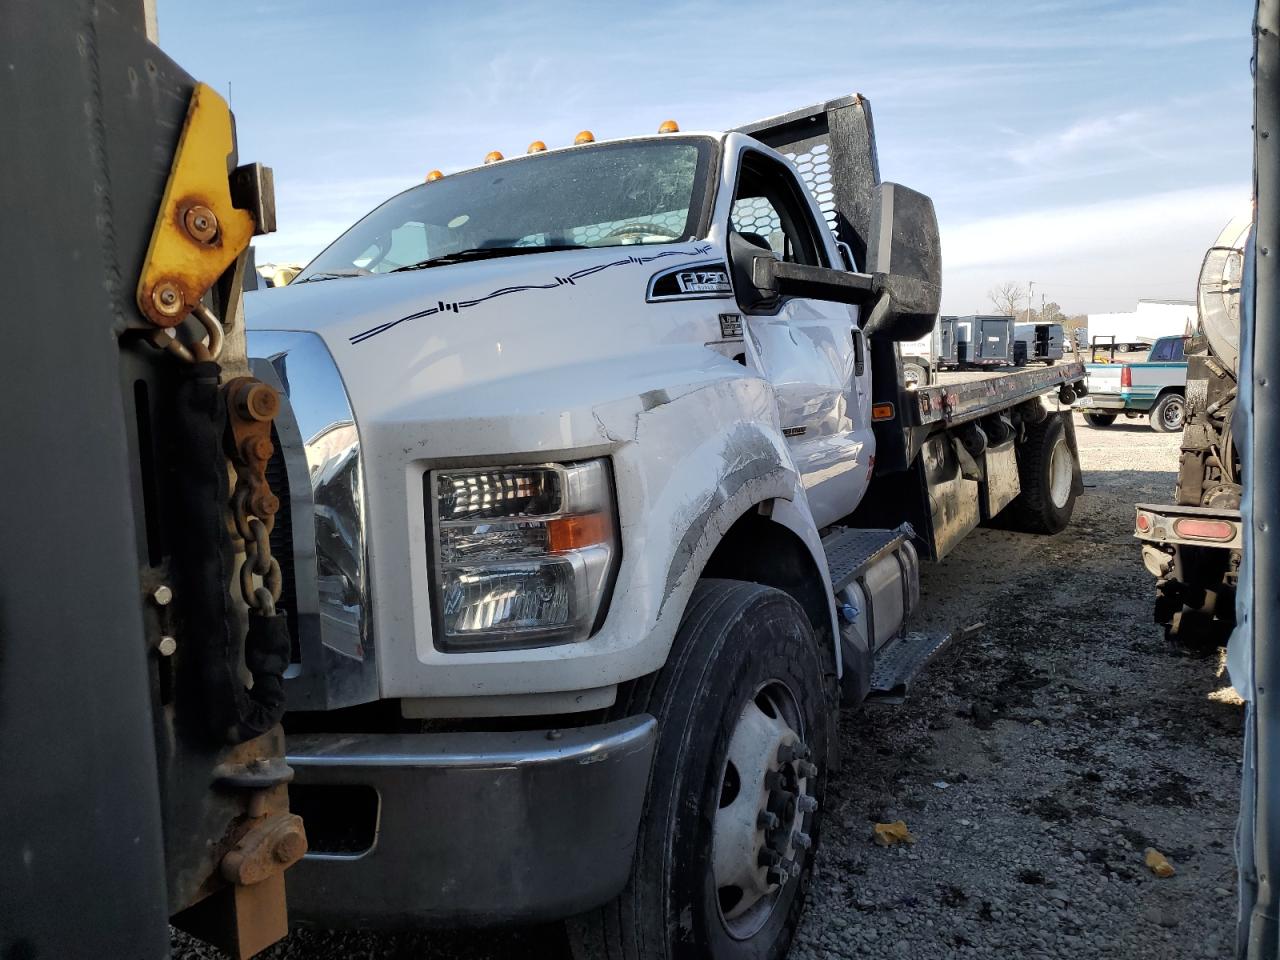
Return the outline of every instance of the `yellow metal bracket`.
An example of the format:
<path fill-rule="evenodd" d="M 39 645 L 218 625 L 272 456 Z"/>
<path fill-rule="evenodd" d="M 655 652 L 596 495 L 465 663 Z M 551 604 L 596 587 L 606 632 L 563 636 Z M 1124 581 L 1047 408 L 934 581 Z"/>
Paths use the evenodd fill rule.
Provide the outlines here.
<path fill-rule="evenodd" d="M 232 200 L 227 159 L 234 148 L 232 119 L 227 103 L 209 86 L 200 82 L 195 86 L 137 288 L 137 303 L 145 318 L 162 328 L 179 325 L 223 273 L 246 248 L 255 232 L 255 218 L 249 210 L 237 208 Z"/>

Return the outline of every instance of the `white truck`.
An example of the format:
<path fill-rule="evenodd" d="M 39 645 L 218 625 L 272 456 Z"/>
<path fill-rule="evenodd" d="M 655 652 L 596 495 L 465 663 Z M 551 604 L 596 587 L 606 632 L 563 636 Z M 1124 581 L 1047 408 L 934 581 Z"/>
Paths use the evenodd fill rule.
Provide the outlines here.
<path fill-rule="evenodd" d="M 939 304 L 938 234 L 929 198 L 879 179 L 868 102 L 852 96 L 726 133 L 666 133 L 543 151 L 431 179 L 385 202 L 331 245 L 288 287 L 251 294 L 247 309 L 255 374 L 284 393 L 270 487 L 290 492 L 271 535 L 296 636 L 287 682 L 291 801 L 304 818 L 311 852 L 289 875 L 291 916 L 327 926 L 491 923 L 567 918 L 579 956 L 784 956 L 798 921 L 821 828 L 826 774 L 837 761 L 836 710 L 876 697 L 893 702 L 948 638 L 902 632 L 919 593 L 918 556 L 940 557 L 975 526 L 998 515 L 1016 528 L 1053 533 L 1067 525 L 1081 484 L 1069 413 L 1050 410 L 1045 394 L 1069 402 L 1083 387 L 1083 367 L 1069 364 L 905 392 L 896 342 L 928 334 Z"/>

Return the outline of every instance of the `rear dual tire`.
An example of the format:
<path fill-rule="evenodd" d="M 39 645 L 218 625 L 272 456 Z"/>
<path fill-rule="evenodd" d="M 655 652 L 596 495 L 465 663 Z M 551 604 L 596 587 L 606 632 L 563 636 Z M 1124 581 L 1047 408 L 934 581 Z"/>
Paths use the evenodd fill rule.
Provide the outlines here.
<path fill-rule="evenodd" d="M 1051 414 L 1038 423 L 1024 423 L 1024 439 L 1015 447 L 1021 492 L 1000 515 L 1004 525 L 1019 531 L 1043 534 L 1057 534 L 1069 524 L 1081 484 L 1078 462 L 1068 435 L 1064 417 Z"/>
<path fill-rule="evenodd" d="M 658 736 L 630 881 L 614 902 L 568 923 L 570 943 L 578 960 L 781 960 L 787 953 L 802 912 L 818 841 L 832 706 L 827 695 L 827 674 L 834 669 L 800 606 L 786 593 L 757 584 L 707 579 L 695 589 L 666 665 L 656 674 L 637 682 L 617 715 L 648 712 L 658 719 Z M 754 803 L 774 804 L 783 794 L 776 827 L 758 829 Z M 786 876 L 756 866 L 765 848 L 782 851 Z M 803 743 L 807 757 L 774 763 L 785 754 L 780 744 L 788 744 L 787 757 Z M 751 759 L 763 757 L 763 772 Z"/>
<path fill-rule="evenodd" d="M 1100 428 L 1112 425 L 1117 420 L 1117 415 L 1113 413 L 1084 412 L 1084 418 L 1089 425 L 1096 428 Z"/>

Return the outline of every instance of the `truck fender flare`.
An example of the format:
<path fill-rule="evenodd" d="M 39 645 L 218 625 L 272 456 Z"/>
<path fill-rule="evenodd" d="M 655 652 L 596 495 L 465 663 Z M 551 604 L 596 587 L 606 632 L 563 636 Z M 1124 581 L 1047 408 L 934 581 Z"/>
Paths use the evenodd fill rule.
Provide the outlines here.
<path fill-rule="evenodd" d="M 687 526 L 673 557 L 659 614 L 659 620 L 670 611 L 682 611 L 713 553 L 725 535 L 743 515 L 756 510 L 793 534 L 803 545 L 822 580 L 837 677 L 842 676 L 843 668 L 839 640 L 839 627 L 834 599 L 829 587 L 829 574 L 824 550 L 808 505 L 807 497 L 796 473 L 789 465 L 779 463 L 777 468 L 757 477 L 743 478 L 734 487 L 727 489 L 722 478 L 720 490 L 726 495 L 716 499 Z"/>

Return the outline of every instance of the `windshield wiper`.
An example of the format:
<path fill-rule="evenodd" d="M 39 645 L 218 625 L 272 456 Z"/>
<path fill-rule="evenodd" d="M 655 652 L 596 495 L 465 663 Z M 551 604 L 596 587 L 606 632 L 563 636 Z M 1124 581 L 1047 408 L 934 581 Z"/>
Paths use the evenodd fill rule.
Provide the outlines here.
<path fill-rule="evenodd" d="M 348 270 L 321 271 L 307 276 L 295 279 L 292 283 L 302 283 L 319 281 L 350 277 L 370 275 L 370 271 L 358 268 Z"/>
<path fill-rule="evenodd" d="M 588 248 L 584 244 L 549 244 L 538 246 L 497 246 L 478 248 L 469 248 L 427 259 L 420 262 L 399 267 L 387 272 L 399 272 L 425 269 L 437 266 L 469 261 L 501 257 Z"/>

